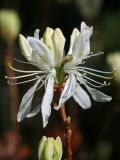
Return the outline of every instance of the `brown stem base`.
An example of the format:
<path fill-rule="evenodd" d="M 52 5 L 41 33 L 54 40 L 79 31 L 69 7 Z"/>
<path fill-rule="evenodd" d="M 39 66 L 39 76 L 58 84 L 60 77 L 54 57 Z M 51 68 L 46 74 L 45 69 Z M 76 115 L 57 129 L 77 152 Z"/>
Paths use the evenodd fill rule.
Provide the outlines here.
<path fill-rule="evenodd" d="M 61 106 L 60 110 L 61 116 L 65 126 L 65 135 L 66 149 L 66 156 L 65 160 L 72 160 L 72 155 L 71 142 L 72 130 L 70 128 L 70 119 L 71 121 L 70 117 L 67 117 L 66 115 L 65 106 L 63 106 L 65 105 Z"/>

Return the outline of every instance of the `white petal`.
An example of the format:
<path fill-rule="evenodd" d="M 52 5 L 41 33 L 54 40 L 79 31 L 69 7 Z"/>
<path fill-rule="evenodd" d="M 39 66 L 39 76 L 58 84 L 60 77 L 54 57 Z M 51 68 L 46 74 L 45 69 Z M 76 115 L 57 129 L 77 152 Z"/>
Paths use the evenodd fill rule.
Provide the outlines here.
<path fill-rule="evenodd" d="M 77 84 L 76 87 L 75 91 L 73 95 L 74 100 L 84 109 L 87 109 L 91 107 L 91 103 L 90 99 L 88 95 L 82 88 L 83 87 L 79 87 L 81 86 Z"/>
<path fill-rule="evenodd" d="M 56 28 L 54 32 L 52 37 L 54 49 L 54 54 L 55 66 L 60 66 L 61 64 L 64 52 L 65 38 L 62 32 L 59 28 Z"/>
<path fill-rule="evenodd" d="M 87 26 L 85 22 L 81 22 L 81 32 L 84 30 L 89 28 L 89 26 Z"/>
<path fill-rule="evenodd" d="M 76 28 L 74 28 L 72 33 L 71 36 L 70 43 L 70 47 L 68 53 L 68 54 L 72 54 L 72 50 L 73 44 L 75 40 L 78 36 L 80 33 L 78 29 Z"/>
<path fill-rule="evenodd" d="M 36 29 L 34 33 L 34 37 L 39 40 L 39 31 L 40 33 L 39 29 Z"/>
<path fill-rule="evenodd" d="M 100 102 L 108 102 L 112 100 L 112 97 L 105 94 L 95 89 L 90 87 L 86 84 L 85 86 L 88 90 L 94 100 Z"/>
<path fill-rule="evenodd" d="M 34 97 L 34 94 L 39 83 L 41 79 L 39 79 L 34 85 L 34 86 L 29 89 L 24 96 L 21 103 L 17 117 L 18 122 L 22 121 L 23 119 L 24 118 L 28 115 L 31 109 L 33 97 Z"/>
<path fill-rule="evenodd" d="M 50 51 L 46 45 L 41 41 L 35 38 L 29 37 L 27 39 L 30 45 L 35 53 L 39 55 L 38 56 L 42 59 L 43 62 L 47 64 L 51 67 L 52 66 L 54 66 L 54 60 L 52 55 Z"/>
<path fill-rule="evenodd" d="M 32 49 L 27 40 L 23 35 L 19 34 L 19 39 L 20 47 L 22 51 L 22 53 L 27 60 L 29 61 L 31 59 L 32 55 Z"/>
<path fill-rule="evenodd" d="M 86 57 L 90 52 L 90 36 L 92 35 L 93 29 L 91 26 L 90 28 L 89 28 L 82 30 L 82 31 L 79 36 L 75 39 L 73 46 L 72 53 L 73 53 L 73 57 L 76 61 L 76 63 L 80 63 L 85 57 L 86 59 Z"/>
<path fill-rule="evenodd" d="M 51 113 L 51 105 L 50 107 L 53 98 L 54 88 L 54 78 L 51 74 L 50 77 L 49 76 L 48 81 L 45 93 L 43 99 L 41 109 L 43 121 L 43 127 L 47 127 L 46 126 L 48 122 L 48 119 Z"/>
<path fill-rule="evenodd" d="M 51 28 L 47 27 L 43 35 L 43 41 L 48 47 L 51 51 L 51 52 L 53 55 L 54 57 L 54 49 L 53 45 L 52 36 L 54 32 L 55 31 Z"/>
<path fill-rule="evenodd" d="M 60 98 L 58 106 L 54 108 L 57 110 L 61 107 L 61 105 L 67 101 L 73 94 L 75 89 L 76 83 L 76 79 L 74 75 L 75 74 L 70 74 L 68 80 L 67 80 L 63 91 Z"/>

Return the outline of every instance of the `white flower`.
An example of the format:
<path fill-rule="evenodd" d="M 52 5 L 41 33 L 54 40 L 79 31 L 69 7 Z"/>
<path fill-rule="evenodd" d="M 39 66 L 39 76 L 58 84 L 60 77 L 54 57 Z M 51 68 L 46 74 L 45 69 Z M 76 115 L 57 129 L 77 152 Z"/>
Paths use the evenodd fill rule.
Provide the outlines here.
<path fill-rule="evenodd" d="M 79 30 L 75 28 L 71 36 L 70 47 L 68 54 L 72 54 L 73 59 L 69 62 L 64 65 L 64 70 L 67 74 L 68 72 L 68 78 L 66 82 L 66 84 L 60 98 L 59 103 L 57 107 L 54 108 L 59 109 L 63 103 L 65 103 L 72 95 L 74 99 L 82 108 L 86 109 L 90 107 L 91 106 L 91 102 L 89 97 L 85 90 L 82 89 L 81 84 L 85 86 L 92 97 L 95 101 L 102 102 L 107 102 L 111 101 L 112 97 L 108 96 L 94 88 L 101 88 L 101 87 L 109 85 L 110 83 L 107 84 L 106 81 L 102 82 L 102 83 L 95 80 L 89 77 L 89 75 L 105 79 L 109 79 L 112 77 L 107 77 L 103 74 L 112 74 L 112 72 L 106 72 L 97 70 L 90 68 L 85 67 L 81 66 L 86 62 L 84 60 L 93 56 L 96 56 L 102 54 L 102 52 L 99 52 L 95 54 L 90 54 L 90 38 L 93 32 L 93 27 L 88 27 L 83 21 L 81 24 L 81 32 L 79 32 Z"/>
<path fill-rule="evenodd" d="M 102 93 L 94 88 L 89 87 L 92 86 L 99 88 L 108 85 L 106 81 L 102 83 L 94 80 L 87 76 L 86 74 L 96 76 L 102 78 L 110 78 L 102 75 L 98 75 L 98 73 L 105 74 L 109 74 L 112 72 L 105 72 L 81 66 L 84 64 L 83 60 L 89 58 L 93 56 L 100 55 L 99 52 L 93 55 L 89 55 L 90 51 L 90 36 L 92 35 L 93 29 L 92 27 L 89 28 L 83 21 L 81 24 L 81 33 L 75 28 L 71 36 L 70 47 L 67 56 L 64 56 L 64 51 L 65 39 L 59 27 L 54 30 L 51 28 L 47 27 L 43 37 L 39 40 L 39 30 L 37 29 L 34 34 L 34 37 L 27 37 L 27 39 L 22 35 L 20 35 L 20 46 L 23 54 L 28 62 L 25 62 L 17 60 L 18 62 L 31 64 L 37 67 L 40 70 L 32 71 L 27 71 L 16 69 L 9 64 L 10 68 L 18 72 L 27 73 L 26 75 L 15 77 L 6 77 L 10 80 L 20 78 L 18 79 L 35 76 L 29 80 L 17 83 L 18 84 L 30 82 L 35 80 L 35 83 L 27 92 L 24 96 L 21 103 L 17 117 L 18 121 L 22 120 L 26 117 L 31 117 L 37 114 L 41 108 L 43 123 L 44 128 L 48 124 L 48 119 L 51 113 L 51 104 L 53 99 L 54 89 L 54 85 L 61 85 L 64 81 L 65 85 L 60 97 L 58 106 L 54 109 L 59 109 L 63 103 L 65 103 L 72 95 L 75 100 L 81 107 L 85 109 L 91 107 L 91 102 L 89 97 L 87 93 L 82 89 L 81 84 L 85 86 L 95 101 L 104 102 L 109 102 L 112 98 Z M 45 83 L 45 93 L 42 102 L 42 104 L 37 106 L 33 111 L 31 111 L 32 103 L 33 98 L 36 91 L 40 89 Z M 9 82 L 10 85 L 14 83 Z"/>

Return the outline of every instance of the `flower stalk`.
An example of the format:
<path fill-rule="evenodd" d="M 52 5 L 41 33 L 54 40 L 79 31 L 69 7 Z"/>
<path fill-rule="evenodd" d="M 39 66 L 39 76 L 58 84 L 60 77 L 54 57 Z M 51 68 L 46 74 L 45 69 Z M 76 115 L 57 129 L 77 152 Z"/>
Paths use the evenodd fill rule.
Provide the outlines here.
<path fill-rule="evenodd" d="M 65 147 L 66 145 L 65 149 L 66 147 L 66 156 L 65 160 L 72 160 L 72 152 L 71 141 L 72 131 L 70 127 L 71 118 L 69 116 L 67 117 L 65 108 L 65 104 L 63 104 L 60 109 L 60 112 L 62 120 L 64 124 L 64 130 L 65 128 L 64 132 L 65 138 L 65 144 L 66 142 Z M 63 89 L 60 89 L 59 93 L 60 92 L 61 93 Z"/>

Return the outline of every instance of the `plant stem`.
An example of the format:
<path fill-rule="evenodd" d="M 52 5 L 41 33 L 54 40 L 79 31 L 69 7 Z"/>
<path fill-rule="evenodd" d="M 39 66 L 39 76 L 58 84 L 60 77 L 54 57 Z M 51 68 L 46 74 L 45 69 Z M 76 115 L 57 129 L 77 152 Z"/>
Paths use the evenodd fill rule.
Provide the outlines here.
<path fill-rule="evenodd" d="M 19 128 L 16 120 L 17 112 L 19 104 L 18 100 L 19 98 L 18 99 L 19 95 L 18 86 L 14 85 L 15 86 L 10 86 L 9 84 L 10 99 L 10 104 L 11 114 L 12 128 L 17 129 Z M 14 46 L 8 46 L 6 50 L 5 62 L 8 63 L 8 62 L 13 63 L 14 59 Z M 6 73 L 8 77 L 14 77 L 15 75 L 14 71 L 9 69 L 6 65 Z M 15 83 L 15 80 L 14 81 Z"/>
<path fill-rule="evenodd" d="M 60 113 L 65 127 L 65 135 L 66 149 L 66 159 L 64 160 L 72 160 L 72 154 L 71 141 L 72 131 L 70 127 L 70 122 L 71 120 L 69 116 L 68 117 L 66 116 L 65 105 L 63 104 L 60 109 Z M 62 93 L 62 90 L 61 91 Z"/>

